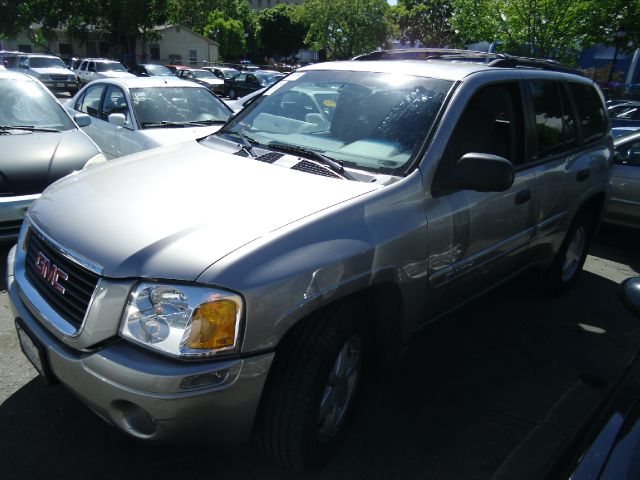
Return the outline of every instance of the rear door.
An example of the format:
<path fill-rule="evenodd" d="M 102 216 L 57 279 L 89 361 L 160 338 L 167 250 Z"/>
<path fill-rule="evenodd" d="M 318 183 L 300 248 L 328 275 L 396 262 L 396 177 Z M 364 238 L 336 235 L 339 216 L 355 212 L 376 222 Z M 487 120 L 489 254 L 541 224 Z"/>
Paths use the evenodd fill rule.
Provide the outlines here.
<path fill-rule="evenodd" d="M 538 204 L 535 237 L 531 245 L 532 255 L 535 260 L 550 260 L 558 249 L 581 201 L 590 190 L 606 183 L 609 152 L 602 141 L 607 131 L 607 122 L 604 107 L 594 88 L 587 84 L 569 83 L 549 78 L 532 79 L 527 82 L 531 108 L 529 117 L 534 133 L 529 139 L 530 155 L 527 161 L 537 166 L 534 190 L 534 198 Z"/>

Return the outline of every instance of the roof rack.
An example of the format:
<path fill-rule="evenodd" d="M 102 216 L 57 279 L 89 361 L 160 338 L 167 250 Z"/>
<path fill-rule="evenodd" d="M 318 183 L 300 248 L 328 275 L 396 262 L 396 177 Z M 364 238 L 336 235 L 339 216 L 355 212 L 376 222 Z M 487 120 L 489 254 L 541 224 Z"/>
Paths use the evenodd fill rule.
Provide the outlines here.
<path fill-rule="evenodd" d="M 513 56 L 501 53 L 491 53 L 473 50 L 426 48 L 418 48 L 414 49 L 380 50 L 352 58 L 359 61 L 370 60 L 445 60 L 483 63 L 490 67 L 511 68 L 527 68 L 553 71 L 585 76 L 580 70 L 569 67 L 553 60 Z"/>

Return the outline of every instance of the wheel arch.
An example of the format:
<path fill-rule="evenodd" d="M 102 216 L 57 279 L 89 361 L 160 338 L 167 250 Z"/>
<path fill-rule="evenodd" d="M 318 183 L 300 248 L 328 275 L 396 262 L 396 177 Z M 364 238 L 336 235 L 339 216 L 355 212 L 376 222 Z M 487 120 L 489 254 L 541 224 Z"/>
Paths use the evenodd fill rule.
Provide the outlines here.
<path fill-rule="evenodd" d="M 583 201 L 578 210 L 585 212 L 592 218 L 596 231 L 599 228 L 604 210 L 607 197 L 606 193 L 604 191 L 600 191 L 591 195 Z"/>
<path fill-rule="evenodd" d="M 280 346 L 285 344 L 284 340 L 305 322 L 312 321 L 316 316 L 345 303 L 354 302 L 361 308 L 361 321 L 366 330 L 369 343 L 376 361 L 377 366 L 386 366 L 391 365 L 397 361 L 404 346 L 405 309 L 400 287 L 391 281 L 383 281 L 344 295 L 307 313 L 298 320 L 290 325 L 287 331 L 281 337 L 275 347 L 276 355 Z"/>

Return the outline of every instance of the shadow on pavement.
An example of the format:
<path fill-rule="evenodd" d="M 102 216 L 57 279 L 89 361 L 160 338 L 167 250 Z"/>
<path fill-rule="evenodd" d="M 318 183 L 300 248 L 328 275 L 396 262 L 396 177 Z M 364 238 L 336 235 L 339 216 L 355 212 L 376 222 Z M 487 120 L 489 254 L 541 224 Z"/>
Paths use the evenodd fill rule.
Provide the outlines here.
<path fill-rule="evenodd" d="M 635 272 L 640 272 L 640 230 L 615 226 L 606 225 L 601 228 L 597 238 L 597 241 L 593 243 L 590 254 L 613 261 L 629 265 Z"/>
<path fill-rule="evenodd" d="M 544 300 L 518 280 L 419 332 L 402 362 L 391 372 L 370 371 L 362 390 L 352 428 L 335 460 L 323 471 L 308 477 L 317 479 L 390 478 L 415 479 L 490 479 L 510 454 L 540 424 L 552 424 L 560 442 L 567 441 L 604 397 L 608 389 L 599 387 L 613 383 L 640 346 L 638 322 L 618 304 L 615 283 L 585 271 L 575 290 L 565 297 Z M 299 477 L 278 468 L 249 446 L 231 451 L 208 445 L 148 445 L 127 438 L 102 421 L 62 387 L 47 388 L 37 378 L 13 394 L 0 407 L 0 449 L 3 459 L 0 465 L 1 479 L 46 478 L 146 478 L 200 477 L 282 479 Z M 583 389 L 578 402 L 571 393 L 577 385 Z M 583 384 L 586 377 L 600 379 L 595 385 Z"/>

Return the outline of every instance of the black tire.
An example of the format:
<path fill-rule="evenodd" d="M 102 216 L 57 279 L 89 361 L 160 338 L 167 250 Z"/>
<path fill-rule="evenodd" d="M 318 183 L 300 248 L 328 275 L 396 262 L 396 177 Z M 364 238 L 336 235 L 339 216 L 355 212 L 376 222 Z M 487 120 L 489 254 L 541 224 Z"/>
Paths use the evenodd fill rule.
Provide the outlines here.
<path fill-rule="evenodd" d="M 234 100 L 237 98 L 236 94 L 234 89 L 230 89 L 229 92 L 229 99 Z"/>
<path fill-rule="evenodd" d="M 540 279 L 540 286 L 544 293 L 555 296 L 564 294 L 570 290 L 576 282 L 583 267 L 593 237 L 594 225 L 592 218 L 584 211 L 579 211 L 569 229 L 551 267 L 543 272 Z"/>
<path fill-rule="evenodd" d="M 266 385 L 256 426 L 256 436 L 260 449 L 278 464 L 297 472 L 312 472 L 326 464 L 339 446 L 347 429 L 362 372 L 365 338 L 362 332 L 359 317 L 359 309 L 355 303 L 346 303 L 328 309 L 301 322 L 280 342 Z M 343 384 L 353 386 L 344 391 L 329 380 L 338 369 L 337 358 L 342 353 L 346 366 L 353 362 L 353 376 L 344 374 L 351 379 Z M 324 409 L 328 415 L 321 416 L 321 404 L 329 405 L 334 397 L 339 404 L 342 400 L 344 393 L 344 408 Z"/>

